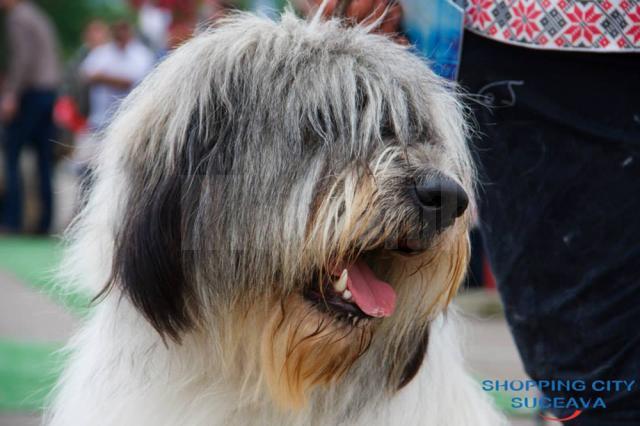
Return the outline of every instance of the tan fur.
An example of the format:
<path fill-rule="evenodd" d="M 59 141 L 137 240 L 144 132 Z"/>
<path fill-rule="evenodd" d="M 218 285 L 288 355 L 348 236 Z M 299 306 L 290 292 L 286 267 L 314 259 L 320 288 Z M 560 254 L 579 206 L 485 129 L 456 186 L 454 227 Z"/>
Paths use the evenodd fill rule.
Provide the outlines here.
<path fill-rule="evenodd" d="M 261 357 L 266 381 L 274 401 L 286 409 L 299 409 L 305 405 L 310 390 L 316 385 L 325 385 L 341 378 L 352 364 L 368 347 L 371 337 L 369 326 L 365 324 L 350 326 L 331 320 L 297 295 L 292 295 L 286 301 L 282 308 L 275 311 L 263 331 Z"/>

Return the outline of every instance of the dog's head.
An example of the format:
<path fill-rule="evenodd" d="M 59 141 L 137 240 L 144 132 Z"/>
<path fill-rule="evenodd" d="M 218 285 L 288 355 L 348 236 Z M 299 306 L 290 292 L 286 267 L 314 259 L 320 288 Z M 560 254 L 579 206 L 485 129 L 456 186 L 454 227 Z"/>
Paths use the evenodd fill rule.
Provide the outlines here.
<path fill-rule="evenodd" d="M 228 379 L 266 384 L 272 398 L 284 406 L 300 406 L 310 394 L 375 371 L 381 389 L 396 390 L 409 382 L 420 366 L 427 346 L 429 322 L 446 307 L 464 274 L 468 252 L 467 231 L 473 172 L 466 147 L 462 112 L 450 89 L 407 49 L 361 27 L 344 28 L 337 22 L 306 22 L 285 13 L 280 23 L 249 16 L 236 16 L 180 47 L 130 96 L 107 134 L 102 177 L 114 169 L 122 172 L 115 233 L 110 287 L 122 291 L 170 345 L 177 345 L 188 336 L 208 336 L 215 340 L 210 354 L 224 364 Z"/>

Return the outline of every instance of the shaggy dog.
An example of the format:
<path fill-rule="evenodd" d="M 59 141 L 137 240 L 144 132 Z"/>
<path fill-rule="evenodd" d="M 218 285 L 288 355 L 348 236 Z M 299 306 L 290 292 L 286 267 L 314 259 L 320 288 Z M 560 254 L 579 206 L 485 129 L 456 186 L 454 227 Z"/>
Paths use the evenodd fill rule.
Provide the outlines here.
<path fill-rule="evenodd" d="M 496 426 L 503 423 L 473 380 L 465 373 L 450 315 L 443 315 L 465 272 L 468 255 L 467 231 L 474 173 L 465 142 L 464 116 L 452 90 L 405 48 L 363 27 L 343 27 L 339 21 L 302 20 L 287 12 L 278 21 L 238 14 L 178 48 L 131 94 L 104 135 L 95 186 L 85 208 L 71 230 L 69 252 L 63 268 L 67 281 L 97 294 L 91 315 L 71 344 L 72 355 L 47 421 L 54 426 L 98 425 L 431 425 Z"/>

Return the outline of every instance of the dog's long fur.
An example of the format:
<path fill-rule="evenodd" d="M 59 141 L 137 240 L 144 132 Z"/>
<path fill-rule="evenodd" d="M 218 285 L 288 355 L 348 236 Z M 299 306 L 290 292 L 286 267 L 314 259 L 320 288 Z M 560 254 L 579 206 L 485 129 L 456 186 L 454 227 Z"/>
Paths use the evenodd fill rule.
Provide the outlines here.
<path fill-rule="evenodd" d="M 444 312 L 464 275 L 468 254 L 468 212 L 441 233 L 432 232 L 434 224 L 425 219 L 406 188 L 437 175 L 446 175 L 473 194 L 473 169 L 466 146 L 463 113 L 451 90 L 406 49 L 360 26 L 345 28 L 337 21 L 304 21 L 286 12 L 278 23 L 249 15 L 236 15 L 177 49 L 127 98 L 104 137 L 95 187 L 82 213 L 70 231 L 68 255 L 62 269 L 68 282 L 98 295 L 91 316 L 70 345 L 71 362 L 61 382 L 47 422 L 54 426 L 95 425 L 501 425 L 502 420 L 464 370 L 452 316 Z M 372 268 L 393 286 L 398 296 L 396 312 L 389 318 L 346 321 L 312 305 L 301 294 L 310 283 L 322 281 L 336 264 L 346 264 L 362 256 L 373 259 Z M 427 243 L 421 255 L 407 257 L 386 249 L 407 236 Z"/>

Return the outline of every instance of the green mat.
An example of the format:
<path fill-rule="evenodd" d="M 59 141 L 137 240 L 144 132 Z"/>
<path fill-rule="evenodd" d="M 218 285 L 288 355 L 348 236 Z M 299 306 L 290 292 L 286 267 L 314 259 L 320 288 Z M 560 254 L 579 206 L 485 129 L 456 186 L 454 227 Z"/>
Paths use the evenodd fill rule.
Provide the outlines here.
<path fill-rule="evenodd" d="M 0 341 L 0 411 L 36 411 L 42 409 L 47 398 L 57 379 L 64 364 L 65 356 L 60 349 L 60 345 L 28 342 L 14 342 Z"/>
<path fill-rule="evenodd" d="M 54 271 L 61 259 L 61 247 L 59 239 L 51 238 L 7 237 L 2 237 L 0 241 L 0 269 L 7 271 L 17 278 L 29 285 L 43 292 L 76 313 L 81 313 L 86 310 L 90 300 L 85 295 L 64 293 L 56 284 L 54 277 Z"/>
<path fill-rule="evenodd" d="M 0 411 L 33 411 L 41 409 L 57 378 L 65 358 L 59 351 L 62 344 L 31 342 L 17 342 L 0 340 Z M 61 258 L 61 249 L 59 240 L 54 238 L 4 237 L 0 240 L 0 268 L 34 289 L 42 292 L 75 314 L 81 314 L 86 311 L 90 298 L 80 294 L 69 294 L 61 290 L 56 284 L 53 272 Z"/>

